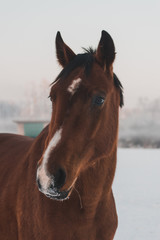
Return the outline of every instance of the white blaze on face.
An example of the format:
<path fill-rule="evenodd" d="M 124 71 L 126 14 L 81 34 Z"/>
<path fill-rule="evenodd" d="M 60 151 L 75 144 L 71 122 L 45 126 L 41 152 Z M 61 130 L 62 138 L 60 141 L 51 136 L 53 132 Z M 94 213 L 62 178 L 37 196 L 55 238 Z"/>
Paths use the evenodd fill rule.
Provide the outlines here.
<path fill-rule="evenodd" d="M 71 84 L 71 86 L 70 84 L 67 90 L 69 91 L 67 92 L 69 92 L 73 95 L 77 90 L 80 84 L 80 82 L 83 80 L 80 78 L 73 80 Z"/>
<path fill-rule="evenodd" d="M 60 129 L 56 131 L 54 135 L 50 141 L 47 147 L 47 148 L 44 153 L 42 162 L 40 167 L 38 168 L 37 173 L 37 178 L 39 179 L 43 190 L 47 190 L 48 187 L 51 181 L 51 178 L 48 172 L 47 171 L 47 165 L 49 157 L 51 152 L 56 146 L 59 142 L 61 138 L 62 132 L 62 128 L 60 128 Z"/>

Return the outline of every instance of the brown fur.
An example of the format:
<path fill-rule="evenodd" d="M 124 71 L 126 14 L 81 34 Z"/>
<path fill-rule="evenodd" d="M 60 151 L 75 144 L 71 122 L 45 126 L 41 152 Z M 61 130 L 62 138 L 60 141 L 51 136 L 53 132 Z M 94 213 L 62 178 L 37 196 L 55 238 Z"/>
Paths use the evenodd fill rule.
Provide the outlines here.
<path fill-rule="evenodd" d="M 10 134 L 0 134 L 0 167 L 1 171 L 0 180 L 1 187 L 0 198 L 0 239 L 7 240 L 45 240 L 112 240 L 114 236 L 117 226 L 117 217 L 114 199 L 111 189 L 116 167 L 117 138 L 118 134 L 118 111 L 120 100 L 120 96 L 119 89 L 114 85 L 112 68 L 112 64 L 114 59 L 112 49 L 110 50 L 111 60 L 108 57 L 105 65 L 105 57 L 98 59 L 103 46 L 103 42 L 107 36 L 103 30 L 103 36 L 98 47 L 94 62 L 89 75 L 85 75 L 82 67 L 75 68 L 65 79 L 59 79 L 55 85 L 51 88 L 51 98 L 53 102 L 53 111 L 50 124 L 41 133 L 36 139 Z M 43 154 L 50 140 L 60 126 L 63 126 L 61 141 L 51 153 L 49 157 L 47 168 L 50 173 L 55 174 L 55 170 L 60 166 L 64 168 L 67 174 L 66 181 L 61 190 L 68 189 L 72 184 L 77 176 L 77 180 L 72 188 L 69 199 L 64 201 L 56 201 L 48 198 L 38 190 L 36 183 L 36 177 L 37 163 L 41 165 Z M 56 43 L 60 42 L 57 47 L 57 57 L 60 58 L 60 63 L 66 65 L 74 55 L 73 51 L 68 50 L 68 46 L 63 44 L 63 40 L 57 35 Z M 93 95 L 99 94 L 99 92 L 105 92 L 106 98 L 104 105 L 92 108 L 91 99 Z M 66 91 L 67 87 L 78 77 L 82 78 L 82 83 L 76 93 L 70 99 L 70 93 Z M 59 47 L 63 47 L 63 56 L 59 51 Z M 65 57 L 68 51 L 69 55 Z"/>

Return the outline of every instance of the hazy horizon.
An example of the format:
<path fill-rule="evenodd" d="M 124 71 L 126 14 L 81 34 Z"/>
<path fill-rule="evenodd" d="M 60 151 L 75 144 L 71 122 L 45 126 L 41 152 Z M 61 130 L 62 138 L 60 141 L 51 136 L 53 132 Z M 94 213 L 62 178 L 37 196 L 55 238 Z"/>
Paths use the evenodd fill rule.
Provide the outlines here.
<path fill-rule="evenodd" d="M 138 103 L 138 99 L 147 97 L 150 101 L 160 97 L 159 91 L 160 89 L 160 74 L 159 70 L 160 34 L 159 28 L 160 18 L 159 12 L 160 6 L 160 2 L 155 0 L 151 1 L 137 0 L 130 2 L 126 0 L 121 1 L 109 2 L 103 0 L 99 1 L 83 0 L 79 2 L 71 0 L 67 2 L 63 1 L 32 1 L 30 0 L 23 2 L 19 0 L 11 1 L 0 1 L 0 53 L 0 64 L 1 68 L 0 75 L 0 100 L 19 101 L 23 100 L 26 88 L 34 82 L 38 83 L 44 79 L 50 83 L 52 82 L 61 69 L 56 62 L 55 49 L 55 37 L 58 30 L 60 31 L 65 42 L 77 53 L 83 52 L 81 48 L 90 46 L 97 47 L 101 34 L 103 29 L 109 32 L 115 43 L 117 55 L 114 66 L 114 71 L 118 76 L 124 86 L 125 104 L 126 107 L 133 107 Z"/>

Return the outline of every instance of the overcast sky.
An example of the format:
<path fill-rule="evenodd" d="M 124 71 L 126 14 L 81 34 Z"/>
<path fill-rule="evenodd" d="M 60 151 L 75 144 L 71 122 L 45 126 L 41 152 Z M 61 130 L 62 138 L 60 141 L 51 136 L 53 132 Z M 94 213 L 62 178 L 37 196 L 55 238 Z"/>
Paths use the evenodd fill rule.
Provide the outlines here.
<path fill-rule="evenodd" d="M 45 78 L 50 83 L 52 82 L 60 70 L 60 68 L 56 62 L 55 51 L 55 37 L 58 30 L 60 31 L 65 42 L 77 53 L 82 52 L 81 47 L 86 47 L 90 46 L 97 47 L 100 36 L 103 29 L 109 32 L 115 43 L 117 55 L 114 67 L 114 71 L 119 77 L 124 87 L 125 95 L 125 103 L 126 107 L 134 107 L 137 103 L 140 97 L 147 97 L 152 100 L 160 97 L 160 66 L 159 62 L 160 52 L 160 1 L 156 0 L 118 0 L 120 1 L 94 0 L 55 0 L 0 0 L 0 100 L 16 100 L 20 101 L 23 99 L 27 86 L 31 85 L 33 81 L 38 82 Z"/>

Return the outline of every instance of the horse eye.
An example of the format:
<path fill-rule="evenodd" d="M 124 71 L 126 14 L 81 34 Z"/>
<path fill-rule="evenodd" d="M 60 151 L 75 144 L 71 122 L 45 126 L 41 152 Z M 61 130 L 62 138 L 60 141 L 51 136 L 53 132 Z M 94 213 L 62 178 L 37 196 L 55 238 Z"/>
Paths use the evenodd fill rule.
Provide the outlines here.
<path fill-rule="evenodd" d="M 95 96 L 93 99 L 93 105 L 101 106 L 103 104 L 105 100 L 105 98 L 101 96 Z"/>
<path fill-rule="evenodd" d="M 50 99 L 51 103 L 52 101 L 52 97 L 50 96 L 47 97 Z"/>

